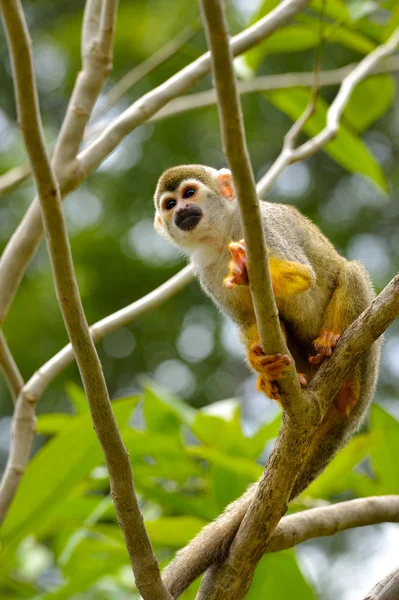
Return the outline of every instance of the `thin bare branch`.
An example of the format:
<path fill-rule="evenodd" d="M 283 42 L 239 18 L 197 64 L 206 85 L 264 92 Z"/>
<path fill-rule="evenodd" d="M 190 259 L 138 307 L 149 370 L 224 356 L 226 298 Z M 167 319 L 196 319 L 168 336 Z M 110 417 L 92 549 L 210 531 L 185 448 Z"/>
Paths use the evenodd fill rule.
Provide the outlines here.
<path fill-rule="evenodd" d="M 399 569 L 397 567 L 393 570 L 380 581 L 378 582 L 364 599 L 365 600 L 396 600 L 399 596 Z"/>
<path fill-rule="evenodd" d="M 15 402 L 24 384 L 23 378 L 9 348 L 6 340 L 2 331 L 0 329 L 0 369 L 2 372 L 14 402 Z"/>
<path fill-rule="evenodd" d="M 312 538 L 330 536 L 344 530 L 387 522 L 399 522 L 399 496 L 389 495 L 387 496 L 376 496 L 352 500 L 333 505 L 314 508 L 290 515 L 282 518 L 267 546 L 266 552 L 275 552 L 290 548 Z"/>
<path fill-rule="evenodd" d="M 149 600 L 172 600 L 161 580 L 158 565 L 145 528 L 134 489 L 129 456 L 121 438 L 113 414 L 101 365 L 90 335 L 76 281 L 69 242 L 62 212 L 61 195 L 46 150 L 42 128 L 29 35 L 22 7 L 18 0 L 0 0 L 12 62 L 15 86 L 17 110 L 39 197 L 58 300 L 64 320 L 74 351 L 89 404 L 95 430 L 103 450 L 110 477 L 111 490 L 119 523 L 123 531 L 137 586 L 143 598 Z"/>
<path fill-rule="evenodd" d="M 101 109 L 94 111 L 94 118 L 97 120 L 106 112 L 115 105 L 124 94 L 138 82 L 174 55 L 177 54 L 186 43 L 195 36 L 198 31 L 198 26 L 191 26 L 184 29 L 157 51 L 127 73 L 110 89 L 101 102 Z"/>
<path fill-rule="evenodd" d="M 84 134 L 85 128 L 89 120 L 95 104 L 112 67 L 112 52 L 116 13 L 118 4 L 117 0 L 88 0 L 85 10 L 82 28 L 82 70 L 78 75 L 68 108 L 54 150 L 52 162 L 60 185 L 69 175 L 69 169 L 74 169 L 73 162 L 76 158 Z"/>
<path fill-rule="evenodd" d="M 237 82 L 239 95 L 255 93 L 260 93 L 280 89 L 288 89 L 296 87 L 311 87 L 314 76 L 313 72 L 305 72 L 301 73 L 288 73 L 255 77 L 251 79 Z M 186 112 L 215 105 L 217 101 L 216 90 L 209 90 L 175 98 L 151 117 L 147 122 L 154 122 L 179 115 Z M 0 176 L 0 198 L 8 192 L 14 189 L 30 176 L 30 165 L 23 165 L 10 170 Z M 320 72 L 319 83 L 320 88 L 332 86 L 341 84 L 344 78 L 350 74 L 357 65 L 357 62 L 344 67 Z M 383 64 L 377 64 L 372 70 L 369 75 L 392 73 L 399 71 L 399 56 L 387 57 Z M 91 125 L 87 133 L 90 137 L 97 135 L 109 125 L 109 121 L 100 119 Z M 97 119 L 103 112 L 95 114 Z M 119 86 L 120 81 L 115 87 Z M 107 106 L 103 109 L 108 110 Z M 140 64 L 137 69 L 141 68 Z"/>
<path fill-rule="evenodd" d="M 108 127 L 101 136 L 81 153 L 77 164 L 73 163 L 69 166 L 67 178 L 59 177 L 61 192 L 63 196 L 74 189 L 96 168 L 127 134 L 143 123 L 175 97 L 194 86 L 198 81 L 210 72 L 210 57 L 207 53 L 137 101 Z M 4 322 L 20 282 L 41 241 L 42 231 L 40 208 L 36 200 L 30 207 L 17 230 L 11 238 L 0 260 L 0 326 Z M 232 39 L 232 50 L 235 55 L 240 54 L 259 43 L 266 37 L 288 22 L 309 3 L 309 0 L 285 0 L 264 18 Z M 74 106 L 73 102 L 74 94 L 69 106 Z"/>
<path fill-rule="evenodd" d="M 6 172 L 0 176 L 0 198 L 4 196 L 7 192 L 11 191 L 17 187 L 29 178 L 31 174 L 30 166 L 27 164 L 23 164 L 23 165 L 13 168 Z"/>
<path fill-rule="evenodd" d="M 192 266 L 188 265 L 173 277 L 151 292 L 137 301 L 96 323 L 89 328 L 94 343 L 96 343 L 114 331 L 158 307 L 179 292 L 193 280 L 193 271 Z M 32 399 L 38 400 L 50 383 L 75 360 L 75 356 L 71 344 L 68 344 L 41 367 L 34 374 L 24 387 L 24 392 Z"/>
<path fill-rule="evenodd" d="M 372 72 L 383 59 L 393 53 L 396 49 L 399 43 L 399 28 L 397 28 L 385 44 L 378 47 L 361 61 L 342 82 L 340 89 L 335 99 L 331 105 L 327 113 L 327 125 L 320 133 L 295 149 L 288 144 L 284 144 L 283 149 L 279 156 L 265 175 L 258 184 L 258 192 L 261 197 L 265 197 L 272 187 L 279 176 L 286 166 L 293 163 L 307 158 L 315 153 L 336 136 L 339 130 L 340 119 L 345 108 L 356 85 Z"/>
<path fill-rule="evenodd" d="M 4 485 L 0 492 L 0 523 L 4 518 L 6 513 L 16 493 L 30 456 L 31 449 L 35 433 L 35 406 L 49 384 L 66 368 L 75 360 L 75 355 L 71 344 L 68 344 L 33 374 L 21 390 L 13 417 L 12 428 L 12 443 L 8 459 Z M 109 334 L 159 306 L 181 290 L 193 280 L 192 266 L 187 266 L 169 280 L 142 298 L 117 312 L 103 319 L 90 327 L 90 333 L 95 344 Z"/>

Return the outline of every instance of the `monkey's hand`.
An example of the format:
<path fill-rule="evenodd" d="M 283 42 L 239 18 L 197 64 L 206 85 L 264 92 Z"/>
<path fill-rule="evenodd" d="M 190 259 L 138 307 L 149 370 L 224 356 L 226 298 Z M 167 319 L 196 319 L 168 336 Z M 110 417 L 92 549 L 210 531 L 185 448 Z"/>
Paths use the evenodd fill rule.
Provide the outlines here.
<path fill-rule="evenodd" d="M 240 240 L 239 242 L 231 242 L 228 247 L 233 259 L 229 262 L 229 272 L 227 276 L 224 280 L 224 284 L 228 289 L 232 289 L 233 285 L 248 285 L 249 282 L 246 265 L 246 253 L 244 240 Z"/>
<path fill-rule="evenodd" d="M 325 358 L 331 356 L 334 349 L 341 335 L 333 331 L 325 329 L 321 331 L 319 337 L 314 340 L 313 344 L 317 354 L 309 358 L 309 362 L 315 365 L 321 365 Z"/>
<path fill-rule="evenodd" d="M 248 360 L 252 368 L 259 373 L 257 384 L 257 389 L 264 392 L 268 397 L 278 401 L 279 397 L 278 389 L 274 382 L 278 380 L 282 376 L 284 371 L 291 363 L 290 355 L 284 354 L 265 355 L 262 350 L 261 346 L 257 343 L 250 345 L 248 353 Z M 298 379 L 302 387 L 307 385 L 307 380 L 303 374 L 298 373 Z"/>

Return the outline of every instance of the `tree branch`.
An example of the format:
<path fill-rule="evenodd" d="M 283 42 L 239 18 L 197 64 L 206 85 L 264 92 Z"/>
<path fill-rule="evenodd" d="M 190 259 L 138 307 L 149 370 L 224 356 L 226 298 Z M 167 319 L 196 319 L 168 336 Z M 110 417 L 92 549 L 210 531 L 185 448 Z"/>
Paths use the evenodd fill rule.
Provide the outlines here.
<path fill-rule="evenodd" d="M 379 582 L 378 582 L 364 599 L 365 600 L 396 600 L 399 596 L 399 570 L 396 568 L 392 571 Z"/>
<path fill-rule="evenodd" d="M 307 158 L 315 153 L 336 136 L 339 130 L 339 121 L 353 91 L 357 84 L 373 71 L 381 60 L 394 52 L 398 45 L 399 41 L 399 27 L 393 33 L 386 43 L 378 47 L 361 61 L 345 78 L 335 99 L 331 105 L 327 113 L 327 126 L 317 135 L 296 148 L 292 147 L 290 138 L 286 136 L 282 151 L 276 160 L 268 171 L 258 184 L 258 192 L 261 197 L 266 196 L 285 167 L 293 163 Z"/>
<path fill-rule="evenodd" d="M 311 87 L 314 76 L 313 72 L 297 72 L 272 75 L 267 75 L 237 82 L 239 95 L 265 92 L 280 89 L 288 89 L 296 87 Z M 154 122 L 175 116 L 193 110 L 215 105 L 217 101 L 215 89 L 200 92 L 175 98 L 151 117 L 147 122 Z M 0 176 L 0 198 L 9 191 L 13 190 L 30 176 L 30 169 L 27 164 L 14 168 Z M 355 63 L 343 67 L 320 72 L 319 87 L 325 87 L 339 85 L 348 74 L 356 67 Z M 84 137 L 98 135 L 110 122 L 97 119 L 113 105 L 126 90 L 121 88 L 118 92 L 118 98 L 110 98 L 108 103 L 108 94 L 105 98 L 106 105 L 99 113 L 95 114 L 96 120 L 89 128 Z M 386 58 L 383 65 L 377 64 L 370 73 L 370 75 L 391 73 L 399 71 L 399 56 Z M 125 76 L 133 77 L 133 73 L 146 65 L 146 60 Z M 115 88 L 115 94 L 124 77 L 110 90 L 109 95 Z M 163 47 L 159 52 L 164 51 Z M 148 60 L 153 59 L 152 55 Z"/>
<path fill-rule="evenodd" d="M 288 350 L 282 336 L 275 299 L 273 294 L 265 241 L 256 187 L 245 138 L 241 107 L 236 85 L 232 54 L 229 42 L 229 36 L 219 0 L 200 0 L 208 46 L 211 52 L 213 77 L 218 99 L 218 108 L 224 153 L 232 174 L 237 195 L 246 247 L 247 263 L 250 286 L 262 348 L 267 355 L 278 352 L 285 354 Z M 304 410 L 302 396 L 293 362 L 283 382 L 281 396 L 284 409 L 290 415 Z"/>
<path fill-rule="evenodd" d="M 170 40 L 161 48 L 127 73 L 108 91 L 103 100 L 101 108 L 93 114 L 96 120 L 116 104 L 123 95 L 139 81 L 158 67 L 179 51 L 185 44 L 197 34 L 198 30 L 198 26 L 189 26 L 178 33 L 174 38 Z"/>
<path fill-rule="evenodd" d="M 291 548 L 309 539 L 334 535 L 338 532 L 357 527 L 373 525 L 385 522 L 399 522 L 399 496 L 390 495 L 386 496 L 377 496 L 352 500 L 329 506 L 314 508 L 290 515 L 282 518 L 270 540 L 266 549 L 266 553 L 279 551 Z"/>
<path fill-rule="evenodd" d="M 296 87 L 312 87 L 314 76 L 314 72 L 289 73 L 260 76 L 247 80 L 237 82 L 238 91 L 240 95 L 265 92 L 280 89 L 288 89 Z M 216 89 L 212 89 L 176 98 L 154 115 L 149 121 L 153 122 L 175 116 L 185 112 L 214 105 L 217 103 Z M 356 62 L 344 67 L 320 72 L 319 81 L 319 87 L 325 87 L 339 85 L 353 70 L 356 66 Z M 369 74 L 381 74 L 399 71 L 399 56 L 390 57 L 381 65 L 377 65 Z"/>
<path fill-rule="evenodd" d="M 110 477 L 111 490 L 119 523 L 123 531 L 137 586 L 143 598 L 148 600 L 171 599 L 161 580 L 158 565 L 152 550 L 135 494 L 129 457 L 118 430 L 113 414 L 100 362 L 90 335 L 76 281 L 69 242 L 62 212 L 61 197 L 55 176 L 46 151 L 43 135 L 29 35 L 22 7 L 18 0 L 0 0 L 12 62 L 16 96 L 17 111 L 34 176 L 40 202 L 57 295 L 63 317 L 76 357 L 91 411 L 94 427 L 104 453 Z M 105 32 L 104 39 L 108 41 L 109 31 Z M 103 2 L 103 12 L 107 12 Z"/>
<path fill-rule="evenodd" d="M 2 331 L 0 331 L 0 368 L 6 381 L 13 400 L 15 402 L 24 384 L 23 378 L 13 357 Z"/>
<path fill-rule="evenodd" d="M 30 177 L 31 173 L 30 167 L 28 164 L 24 164 L 17 167 L 13 168 L 6 172 L 0 175 L 0 198 L 4 197 L 8 192 L 13 190 Z"/>
<path fill-rule="evenodd" d="M 66 368 L 75 360 L 75 355 L 71 344 L 68 344 L 32 375 L 20 391 L 13 417 L 12 426 L 12 442 L 5 472 L 0 487 L 0 524 L 4 519 L 16 493 L 30 456 L 31 448 L 36 431 L 35 426 L 35 406 L 49 384 Z M 192 266 L 187 266 L 169 280 L 139 300 L 94 324 L 90 329 L 93 341 L 97 342 L 115 330 L 159 306 L 181 290 L 193 279 Z"/>
<path fill-rule="evenodd" d="M 210 72 L 210 57 L 208 52 L 176 74 L 167 81 L 142 97 L 106 128 L 102 135 L 79 155 L 79 160 L 70 166 L 67 178 L 58 180 L 63 196 L 77 187 L 115 148 L 126 135 L 143 123 L 175 97 L 194 86 L 202 78 Z M 33 202 L 15 233 L 11 238 L 0 260 L 0 326 L 4 322 L 20 282 L 41 241 L 42 231 L 41 215 L 38 203 Z M 239 55 L 259 43 L 269 35 L 289 21 L 308 4 L 310 0 L 283 0 L 280 5 L 258 22 L 232 39 L 232 48 L 235 55 Z"/>

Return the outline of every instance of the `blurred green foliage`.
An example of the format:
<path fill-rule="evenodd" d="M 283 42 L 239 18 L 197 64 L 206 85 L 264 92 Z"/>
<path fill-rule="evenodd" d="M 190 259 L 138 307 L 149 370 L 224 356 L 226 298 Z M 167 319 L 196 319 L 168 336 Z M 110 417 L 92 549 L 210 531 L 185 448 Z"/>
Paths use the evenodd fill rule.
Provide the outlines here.
<path fill-rule="evenodd" d="M 78 411 L 85 400 L 83 390 L 75 387 L 72 391 L 76 414 L 44 414 L 38 418 L 38 432 L 51 437 L 30 462 L 10 511 L 1 530 L 0 597 L 55 599 L 94 598 L 108 600 L 125 597 L 138 598 L 129 568 L 128 556 L 109 493 L 109 481 L 88 411 Z M 178 398 L 167 394 L 150 383 L 142 395 L 114 401 L 114 412 L 131 459 L 135 482 L 150 538 L 162 566 L 203 527 L 261 475 L 265 447 L 278 433 L 280 416 L 260 427 L 250 435 L 243 434 L 239 404 L 233 400 L 219 404 L 219 415 L 205 409 L 195 410 Z M 324 472 L 294 504 L 291 511 L 318 504 L 321 499 L 334 499 L 345 493 L 349 498 L 355 489 L 361 495 L 359 477 L 366 493 L 396 493 L 394 482 L 397 475 L 386 441 L 387 436 L 394 446 L 399 438 L 399 423 L 381 408 L 374 405 L 369 433 L 356 435 Z M 316 597 L 314 590 L 299 568 L 294 549 L 273 555 L 265 555 L 260 564 L 248 598 L 274 597 L 282 600 L 294 598 L 311 599 Z M 372 474 L 352 470 L 367 457 L 371 458 Z M 196 583 L 183 596 L 186 600 L 195 598 Z"/>
<path fill-rule="evenodd" d="M 233 329 L 194 283 L 166 304 L 103 340 L 98 347 L 112 398 L 130 396 L 113 404 L 131 456 L 134 473 L 150 535 L 162 563 L 259 476 L 266 454 L 263 447 L 277 434 L 278 418 L 263 397 L 254 392 L 254 381 L 243 361 Z M 39 446 L 52 437 L 32 459 L 1 533 L 0 598 L 122 599 L 134 589 L 126 552 L 108 495 L 108 481 L 74 365 L 54 381 L 38 405 Z M 154 234 L 152 195 L 159 174 L 170 165 L 195 162 L 224 167 L 216 107 L 210 107 L 142 126 L 130 134 L 89 180 L 64 201 L 76 270 L 88 320 L 94 322 L 136 300 L 170 277 L 184 264 L 179 254 Z M 272 201 L 292 203 L 314 220 L 344 256 L 364 262 L 379 291 L 399 269 L 399 169 L 399 108 L 394 102 L 397 76 L 390 74 L 370 77 L 359 85 L 343 115 L 341 132 L 323 151 L 283 172 L 270 196 Z M 321 62 L 322 71 L 356 62 L 387 38 L 399 22 L 397 1 L 313 0 L 308 10 L 236 62 L 239 77 L 312 70 L 320 35 L 320 14 L 324 15 L 326 39 Z M 32 37 L 43 117 L 49 144 L 55 141 L 80 64 L 80 32 L 83 2 L 24 1 Z M 395 461 L 398 432 L 397 420 L 378 406 L 373 408 L 369 431 L 359 434 L 309 489 L 294 509 L 326 499 L 396 492 L 399 484 Z M 46 248 L 42 245 L 23 281 L 5 325 L 5 335 L 26 379 L 68 341 L 55 296 Z M 260 565 L 249 597 L 302 598 L 344 599 L 341 576 L 329 579 L 322 562 L 343 554 L 353 566 L 359 534 L 341 534 L 332 540 L 308 545 L 299 555 L 301 574 L 294 551 L 265 557 Z M 105 90 L 189 25 L 198 28 L 198 8 L 195 2 L 172 3 L 168 0 L 148 0 L 133 4 L 122 0 L 118 16 L 113 72 Z M 242 100 L 248 143 L 257 180 L 280 152 L 284 134 L 306 105 L 309 91 L 297 88 L 243 96 Z M 12 80 L 4 36 L 0 35 L 0 174 L 27 159 L 16 124 Z M 137 83 L 103 119 L 109 120 L 206 50 L 201 30 L 177 53 Z M 399 381 L 399 327 L 394 324 L 387 334 L 376 401 L 398 417 L 397 392 Z M 32 183 L 27 182 L 0 200 L 0 251 L 5 246 L 35 194 Z M 228 16 L 233 34 L 277 6 L 278 0 L 229 2 Z M 12 404 L 4 382 L 0 380 L 0 467 L 6 462 Z M 338 87 L 321 88 L 315 115 L 308 121 L 302 139 L 319 131 Z M 236 406 L 227 419 L 197 408 L 233 396 L 241 399 L 242 415 Z M 172 394 L 147 385 L 144 397 L 140 391 L 149 377 Z M 210 88 L 212 78 L 206 77 L 193 91 Z M 133 427 L 127 423 L 134 408 Z M 192 589 L 184 598 L 194 598 Z"/>

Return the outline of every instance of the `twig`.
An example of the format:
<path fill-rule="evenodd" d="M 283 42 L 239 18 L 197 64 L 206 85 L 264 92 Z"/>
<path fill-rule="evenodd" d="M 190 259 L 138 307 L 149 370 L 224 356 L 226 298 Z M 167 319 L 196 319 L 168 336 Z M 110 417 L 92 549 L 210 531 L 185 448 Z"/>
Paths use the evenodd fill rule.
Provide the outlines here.
<path fill-rule="evenodd" d="M 0 198 L 4 196 L 8 192 L 14 189 L 29 178 L 31 174 L 30 167 L 28 164 L 23 164 L 23 165 L 13 168 L 6 172 L 0 176 Z"/>
<path fill-rule="evenodd" d="M 118 4 L 117 0 L 87 0 L 82 27 L 82 70 L 78 75 L 64 121 L 54 149 L 53 160 L 53 166 L 60 184 L 69 176 L 69 169 L 75 169 L 74 162 L 83 138 L 84 131 L 95 104 L 112 67 L 112 54 L 116 12 Z"/>
<path fill-rule="evenodd" d="M 314 76 L 313 72 L 305 72 L 301 73 L 288 73 L 272 75 L 259 76 L 252 79 L 237 82 L 239 95 L 271 91 L 278 89 L 287 89 L 295 87 L 311 87 L 313 82 Z M 175 116 L 185 112 L 214 105 L 217 101 L 215 89 L 205 91 L 180 97 L 173 100 L 166 106 L 156 113 L 149 121 L 153 122 Z M 325 87 L 337 85 L 341 83 L 345 77 L 349 75 L 356 66 L 356 63 L 340 68 L 320 72 L 319 83 L 319 87 Z M 389 72 L 395 72 L 399 70 L 399 56 L 390 57 L 381 65 L 377 65 L 369 74 L 383 74 Z"/>
<path fill-rule="evenodd" d="M 377 583 L 364 599 L 365 600 L 397 600 L 399 596 L 399 569 L 396 568 L 383 578 L 383 579 Z"/>
<path fill-rule="evenodd" d="M 328 506 L 314 508 L 291 515 L 282 518 L 267 546 L 266 552 L 275 552 L 290 548 L 312 538 L 330 536 L 342 531 L 353 528 L 367 526 L 385 522 L 399 522 L 399 496 L 389 495 L 387 496 L 377 496 L 352 500 Z"/>
<path fill-rule="evenodd" d="M 258 192 L 261 197 L 266 196 L 285 167 L 293 163 L 307 158 L 316 152 L 336 136 L 339 130 L 340 119 L 352 93 L 357 84 L 367 76 L 378 64 L 383 58 L 393 53 L 397 47 L 399 42 L 399 28 L 397 28 L 385 44 L 378 47 L 361 61 L 342 82 L 340 89 L 335 99 L 331 105 L 327 113 L 327 125 L 320 133 L 303 144 L 296 148 L 292 148 L 289 144 L 285 143 L 282 151 L 279 156 L 265 175 L 258 184 Z"/>
<path fill-rule="evenodd" d="M 63 196 L 77 187 L 114 149 L 127 134 L 147 120 L 171 100 L 192 87 L 210 71 L 210 57 L 208 52 L 176 74 L 167 81 L 142 97 L 106 128 L 102 135 L 79 155 L 79 161 L 69 166 L 67 178 L 62 177 L 59 181 Z M 4 322 L 20 282 L 30 261 L 35 253 L 40 243 L 42 232 L 41 215 L 38 203 L 34 201 L 17 230 L 10 240 L 0 260 L 0 326 Z M 233 54 L 238 55 L 259 43 L 266 37 L 289 21 L 308 4 L 310 0 L 284 0 L 264 18 L 232 39 Z"/>
<path fill-rule="evenodd" d="M 13 357 L 2 331 L 0 331 L 0 368 L 6 381 L 13 400 L 15 402 L 24 384 L 23 378 Z"/>
<path fill-rule="evenodd" d="M 110 477 L 111 490 L 119 523 L 123 531 L 137 586 L 143 598 L 149 600 L 172 600 L 161 581 L 158 564 L 152 550 L 135 494 L 129 457 L 118 430 L 113 414 L 101 366 L 87 325 L 76 281 L 69 242 L 62 212 L 61 196 L 46 150 L 43 135 L 29 35 L 22 8 L 18 0 L 1 0 L 0 5 L 2 9 L 12 61 L 16 97 L 17 111 L 34 176 L 40 202 L 57 295 L 64 320 L 76 357 L 92 416 L 94 427 L 104 453 Z M 107 13 L 106 2 L 103 2 L 103 13 Z M 104 37 L 108 40 L 108 31 Z"/>
<path fill-rule="evenodd" d="M 101 320 L 90 327 L 90 333 L 94 342 L 96 343 L 114 331 L 158 307 L 176 294 L 190 283 L 193 278 L 193 271 L 192 266 L 188 265 L 173 277 L 151 292 L 128 306 Z M 75 356 L 71 344 L 68 344 L 37 370 L 24 387 L 24 393 L 29 395 L 31 402 L 38 400 L 52 381 L 75 360 Z"/>
<path fill-rule="evenodd" d="M 161 48 L 127 73 L 110 89 L 103 99 L 101 107 L 98 111 L 95 111 L 93 117 L 97 120 L 106 112 L 115 105 L 122 96 L 124 94 L 139 81 L 166 61 L 175 54 L 191 39 L 196 35 L 199 27 L 191 26 L 184 29 L 172 39 L 170 40 Z"/>

